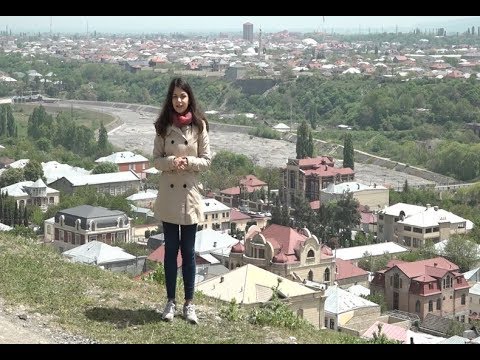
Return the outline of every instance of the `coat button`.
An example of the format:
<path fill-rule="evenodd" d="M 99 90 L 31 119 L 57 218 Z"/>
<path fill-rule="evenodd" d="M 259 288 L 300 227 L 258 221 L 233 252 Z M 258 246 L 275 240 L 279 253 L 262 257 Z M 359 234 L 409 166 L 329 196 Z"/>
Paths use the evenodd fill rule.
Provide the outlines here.
<path fill-rule="evenodd" d="M 171 140 L 171 144 L 174 144 L 174 140 Z"/>
<path fill-rule="evenodd" d="M 188 186 L 185 184 L 183 184 L 183 187 L 186 188 Z"/>
<path fill-rule="evenodd" d="M 174 188 L 174 184 L 171 184 L 170 187 L 173 188 Z"/>
<path fill-rule="evenodd" d="M 188 141 L 185 141 L 184 144 L 187 145 L 188 145 Z"/>

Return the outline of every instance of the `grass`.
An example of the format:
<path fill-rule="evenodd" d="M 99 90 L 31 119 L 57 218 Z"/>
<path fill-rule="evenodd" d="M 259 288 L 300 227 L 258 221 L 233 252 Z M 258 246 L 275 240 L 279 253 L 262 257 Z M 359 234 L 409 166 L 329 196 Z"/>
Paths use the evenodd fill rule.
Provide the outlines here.
<path fill-rule="evenodd" d="M 7 234 L 0 234 L 0 296 L 8 305 L 25 306 L 27 313 L 38 313 L 45 316 L 49 327 L 86 337 L 98 343 L 292 343 L 291 336 L 295 337 L 297 343 L 362 343 L 366 342 L 355 337 L 328 330 L 316 330 L 307 325 L 294 330 L 283 327 L 253 325 L 249 320 L 244 308 L 238 309 L 238 316 L 224 316 L 231 312 L 231 305 L 208 298 L 200 293 L 196 295 L 197 312 L 201 323 L 197 326 L 189 324 L 180 317 L 176 317 L 172 323 L 163 322 L 157 309 L 162 310 L 166 297 L 164 286 L 153 281 L 135 280 L 127 275 L 110 272 L 90 265 L 77 264 L 68 262 L 51 247 Z M 179 291 L 180 299 L 183 291 Z"/>

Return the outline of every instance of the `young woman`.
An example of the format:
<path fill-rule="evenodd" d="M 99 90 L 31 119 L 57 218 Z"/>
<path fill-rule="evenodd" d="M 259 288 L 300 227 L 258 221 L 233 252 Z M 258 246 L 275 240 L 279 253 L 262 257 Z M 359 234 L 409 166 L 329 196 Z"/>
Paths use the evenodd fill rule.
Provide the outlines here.
<path fill-rule="evenodd" d="M 204 115 L 197 107 L 196 101 L 190 85 L 183 78 L 174 78 L 171 82 L 161 111 L 155 123 L 156 133 L 153 152 L 154 165 L 161 173 L 158 185 L 158 193 L 154 208 L 156 219 L 163 222 L 165 245 L 165 254 L 164 263 L 166 288 L 168 300 L 162 315 L 163 320 L 172 321 L 176 310 L 177 255 L 180 248 L 182 259 L 182 273 L 184 285 L 185 297 L 183 312 L 185 319 L 197 325 L 198 321 L 193 303 L 195 276 L 195 238 L 198 224 L 203 218 L 202 198 L 199 187 L 198 173 L 210 167 L 211 161 L 211 156 L 208 131 L 208 123 Z"/>

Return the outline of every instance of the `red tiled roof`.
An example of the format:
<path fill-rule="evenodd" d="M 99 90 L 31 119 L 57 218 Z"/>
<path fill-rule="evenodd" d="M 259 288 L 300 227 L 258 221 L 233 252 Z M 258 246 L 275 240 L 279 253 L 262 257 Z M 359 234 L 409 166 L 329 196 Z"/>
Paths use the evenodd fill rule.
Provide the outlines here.
<path fill-rule="evenodd" d="M 459 269 L 457 265 L 454 264 L 446 259 L 442 257 L 438 257 L 430 259 L 422 260 L 414 262 L 405 262 L 394 265 L 399 268 L 404 274 L 410 278 L 414 278 L 423 275 L 427 274 L 426 266 L 436 267 L 440 269 L 444 269 L 448 271 L 454 271 Z"/>
<path fill-rule="evenodd" d="M 230 216 L 230 221 L 248 220 L 251 219 L 251 216 L 235 209 L 231 209 Z"/>
<path fill-rule="evenodd" d="M 353 175 L 354 171 L 350 168 L 338 168 L 332 167 L 325 165 L 324 167 L 323 165 L 319 167 L 320 168 L 309 170 L 304 170 L 304 172 L 306 176 L 314 174 L 324 177 L 339 175 Z"/>
<path fill-rule="evenodd" d="M 299 247 L 300 243 L 302 243 L 306 240 L 306 236 L 299 233 L 295 230 L 289 227 L 275 224 L 272 224 L 260 233 L 264 236 L 266 240 L 270 242 L 275 250 L 279 250 L 286 255 L 290 255 L 295 253 L 294 250 Z"/>
<path fill-rule="evenodd" d="M 339 280 L 358 276 L 367 275 L 368 275 L 368 272 L 354 265 L 352 262 L 338 258 L 336 258 L 336 262 L 337 272 L 336 279 Z"/>
<path fill-rule="evenodd" d="M 303 169 L 304 168 L 311 167 L 317 165 L 326 165 L 330 167 L 334 167 L 334 162 L 332 157 L 322 156 L 320 156 L 315 158 L 311 158 L 299 159 L 298 164 L 299 162 L 299 167 Z"/>
<path fill-rule="evenodd" d="M 147 259 L 155 262 L 164 263 L 165 250 L 165 246 L 161 245 L 147 257 Z M 180 251 L 179 251 L 177 255 L 177 266 L 178 268 L 182 266 L 182 259 Z"/>
<path fill-rule="evenodd" d="M 252 187 L 260 187 L 265 186 L 268 184 L 255 177 L 257 176 L 252 175 L 248 175 L 240 179 L 240 184 Z"/>
<path fill-rule="evenodd" d="M 236 186 L 238 187 L 233 187 L 225 189 L 220 191 L 221 194 L 230 195 L 239 195 L 240 193 L 240 187 Z"/>

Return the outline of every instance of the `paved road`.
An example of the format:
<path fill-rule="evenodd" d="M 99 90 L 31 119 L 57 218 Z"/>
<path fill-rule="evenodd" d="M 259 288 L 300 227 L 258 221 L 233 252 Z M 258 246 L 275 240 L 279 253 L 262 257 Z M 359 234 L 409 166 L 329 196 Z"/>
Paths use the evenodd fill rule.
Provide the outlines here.
<path fill-rule="evenodd" d="M 251 138 L 246 134 L 218 131 L 212 130 L 210 134 L 212 151 L 226 150 L 247 155 L 256 163 L 261 166 L 284 167 L 288 157 L 296 157 L 295 144 L 284 141 L 259 138 Z M 92 106 L 88 105 L 89 109 L 110 114 L 122 120 L 124 124 L 114 129 L 109 132 L 109 141 L 118 147 L 133 151 L 139 151 L 148 156 L 151 155 L 155 133 L 153 124 L 156 115 L 146 112 L 142 115 L 134 110 L 108 107 Z M 433 184 L 433 182 L 411 175 L 374 165 L 355 163 L 355 177 L 357 181 L 367 184 L 386 184 L 401 189 L 406 179 L 411 186 Z M 72 103 L 60 102 L 55 106 L 70 107 Z M 76 107 L 87 107 L 87 105 L 72 105 Z M 341 160 L 336 160 L 337 165 L 341 166 Z"/>

